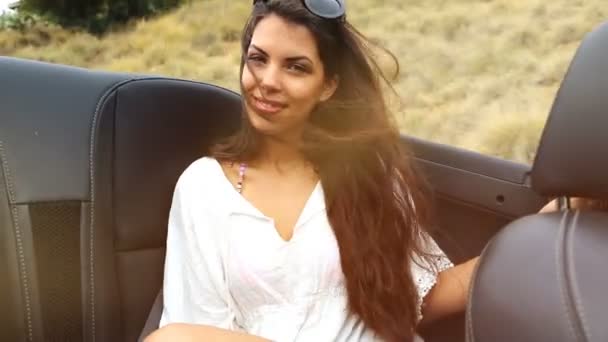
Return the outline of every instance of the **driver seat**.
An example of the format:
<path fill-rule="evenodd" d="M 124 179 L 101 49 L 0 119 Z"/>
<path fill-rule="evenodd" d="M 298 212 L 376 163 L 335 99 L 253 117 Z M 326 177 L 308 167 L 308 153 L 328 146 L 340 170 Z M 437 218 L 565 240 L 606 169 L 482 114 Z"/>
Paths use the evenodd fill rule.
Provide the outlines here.
<path fill-rule="evenodd" d="M 608 342 L 608 267 L 608 211 L 574 210 L 567 206 L 569 197 L 582 197 L 603 201 L 608 200 L 608 41 L 608 22 L 587 35 L 577 52 L 559 90 L 545 128 L 531 174 L 532 187 L 542 196 L 566 198 L 561 211 L 524 217 L 509 224 L 490 242 L 481 255 L 472 284 L 466 316 L 466 341 L 471 342 L 535 342 L 540 341 L 563 342 Z"/>

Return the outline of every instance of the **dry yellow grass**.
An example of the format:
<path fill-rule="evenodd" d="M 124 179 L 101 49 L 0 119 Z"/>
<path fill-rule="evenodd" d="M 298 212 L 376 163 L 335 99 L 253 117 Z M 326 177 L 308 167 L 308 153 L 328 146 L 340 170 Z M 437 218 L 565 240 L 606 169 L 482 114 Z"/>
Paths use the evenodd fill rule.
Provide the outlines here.
<path fill-rule="evenodd" d="M 533 158 L 542 127 L 556 91 L 576 48 L 584 35 L 606 18 L 608 11 L 600 0 L 524 0 L 347 0 L 349 20 L 365 34 L 387 47 L 398 57 L 402 72 L 394 85 L 402 99 L 402 105 L 396 115 L 403 131 L 413 135 L 463 147 L 506 158 L 527 162 Z M 156 19 L 139 21 L 99 39 L 82 32 L 69 32 L 59 28 L 40 26 L 23 33 L 5 31 L 0 33 L 0 54 L 108 70 L 158 74 L 209 82 L 237 90 L 240 30 L 250 8 L 250 1 L 194 0 L 184 6 Z"/>

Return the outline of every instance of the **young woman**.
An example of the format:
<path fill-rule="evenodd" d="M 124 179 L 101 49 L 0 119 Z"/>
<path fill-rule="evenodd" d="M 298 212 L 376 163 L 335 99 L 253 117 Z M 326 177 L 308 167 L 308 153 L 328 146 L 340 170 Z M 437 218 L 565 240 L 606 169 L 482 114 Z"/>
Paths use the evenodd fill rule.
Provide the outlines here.
<path fill-rule="evenodd" d="M 393 123 L 382 92 L 387 84 L 372 56 L 368 42 L 345 19 L 342 0 L 270 0 L 255 2 L 242 38 L 241 84 L 243 103 L 242 128 L 233 136 L 213 148 L 212 157 L 201 158 L 186 169 L 177 183 L 170 214 L 164 284 L 164 307 L 160 329 L 148 337 L 146 341 L 413 341 L 417 326 L 465 309 L 468 284 L 476 260 L 454 267 L 426 232 L 433 223 L 424 183 L 417 173 Z"/>

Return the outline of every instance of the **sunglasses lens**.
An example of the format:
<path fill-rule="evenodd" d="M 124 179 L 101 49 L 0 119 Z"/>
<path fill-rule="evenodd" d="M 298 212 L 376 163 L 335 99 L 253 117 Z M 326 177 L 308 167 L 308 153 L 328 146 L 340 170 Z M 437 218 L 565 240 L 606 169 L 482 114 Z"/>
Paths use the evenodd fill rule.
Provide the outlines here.
<path fill-rule="evenodd" d="M 345 9 L 344 0 L 305 0 L 303 1 L 308 10 L 316 15 L 321 17 L 330 19 L 335 18 L 339 18 L 345 14 Z"/>

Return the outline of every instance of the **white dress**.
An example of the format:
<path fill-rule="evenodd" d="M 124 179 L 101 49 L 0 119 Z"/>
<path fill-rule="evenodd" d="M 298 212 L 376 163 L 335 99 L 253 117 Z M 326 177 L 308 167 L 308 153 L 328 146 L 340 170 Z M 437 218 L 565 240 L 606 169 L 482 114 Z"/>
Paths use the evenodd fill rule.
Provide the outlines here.
<path fill-rule="evenodd" d="M 272 219 L 264 215 L 236 191 L 226 177 L 219 163 L 213 158 L 202 158 L 190 165 L 181 176 L 175 189 L 169 220 L 164 282 L 164 306 L 160 326 L 170 323 L 184 323 L 203 324 L 245 332 L 279 342 L 316 341 L 360 342 L 380 340 L 358 318 L 347 316 L 347 302 L 337 243 L 327 218 L 322 187 L 317 184 L 295 225 L 292 239 L 286 242 L 278 235 Z M 436 274 L 424 270 L 412 262 L 413 277 L 418 283 L 419 303 L 436 281 Z M 429 251 L 442 255 L 437 265 L 439 271 L 453 266 L 434 242 Z"/>

